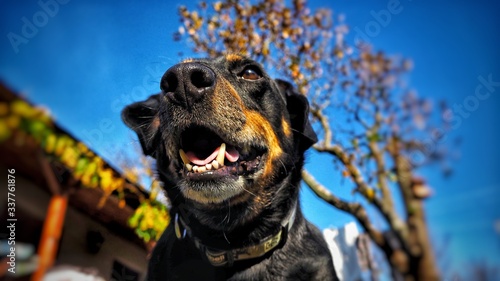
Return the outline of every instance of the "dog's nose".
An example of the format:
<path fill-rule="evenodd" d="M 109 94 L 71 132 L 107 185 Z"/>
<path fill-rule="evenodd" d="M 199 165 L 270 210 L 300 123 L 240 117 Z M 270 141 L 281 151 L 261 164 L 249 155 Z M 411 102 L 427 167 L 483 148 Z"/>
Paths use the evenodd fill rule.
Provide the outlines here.
<path fill-rule="evenodd" d="M 198 101 L 205 96 L 213 92 L 215 83 L 215 73 L 208 67 L 198 63 L 182 63 L 174 66 L 167 70 L 161 80 L 160 88 L 166 94 L 168 98 L 177 103 L 186 107 L 191 107 L 193 103 Z"/>

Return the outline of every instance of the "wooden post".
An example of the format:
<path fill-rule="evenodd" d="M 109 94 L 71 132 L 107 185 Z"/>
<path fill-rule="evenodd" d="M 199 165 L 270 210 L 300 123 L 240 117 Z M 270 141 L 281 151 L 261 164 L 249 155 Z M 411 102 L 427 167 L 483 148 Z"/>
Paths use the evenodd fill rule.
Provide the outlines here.
<path fill-rule="evenodd" d="M 60 183 L 55 174 L 54 171 L 49 162 L 45 157 L 42 151 L 37 154 L 37 158 L 41 166 L 45 179 L 52 194 L 52 197 L 49 203 L 38 248 L 38 265 L 37 269 L 31 278 L 31 281 L 41 281 L 43 278 L 46 272 L 53 264 L 55 260 L 63 227 L 68 201 L 68 196 L 62 189 Z"/>
<path fill-rule="evenodd" d="M 67 207 L 68 199 L 68 195 L 53 195 L 50 201 L 43 227 L 42 233 L 38 250 L 39 262 L 37 270 L 32 276 L 31 281 L 40 281 L 43 277 L 48 269 L 53 265 L 57 252 L 62 230 L 64 224 L 64 220 Z"/>

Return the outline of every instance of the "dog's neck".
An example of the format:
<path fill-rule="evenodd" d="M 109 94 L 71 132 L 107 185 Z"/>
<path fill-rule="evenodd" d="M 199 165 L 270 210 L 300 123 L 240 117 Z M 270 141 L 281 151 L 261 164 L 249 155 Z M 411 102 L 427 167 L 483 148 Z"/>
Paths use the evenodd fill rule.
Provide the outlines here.
<path fill-rule="evenodd" d="M 227 239 L 224 241 L 229 243 L 227 247 L 222 248 L 222 249 L 205 244 L 200 238 L 195 235 L 187 223 L 186 224 L 179 213 L 174 213 L 174 228 L 177 239 L 181 240 L 186 239 L 190 239 L 198 249 L 203 257 L 214 266 L 232 266 L 234 262 L 259 258 L 279 247 L 283 246 L 287 239 L 288 234 L 295 221 L 297 210 L 297 200 L 295 200 L 286 217 L 280 222 L 279 230 L 275 233 L 271 234 L 249 244 L 245 243 L 245 246 L 239 247 L 232 247 Z"/>
<path fill-rule="evenodd" d="M 174 220 L 177 216 L 177 236 L 193 242 L 195 239 L 206 248 L 216 249 L 224 253 L 238 249 L 242 249 L 249 246 L 256 246 L 267 243 L 271 244 L 273 249 L 278 248 L 273 239 L 278 240 L 281 247 L 288 236 L 288 226 L 296 225 L 298 221 L 296 219 L 301 217 L 298 200 L 300 173 L 279 173 L 278 187 L 272 197 L 268 204 L 256 206 L 254 201 L 245 201 L 233 206 L 229 204 L 217 207 L 200 205 L 194 202 L 187 201 L 181 194 L 175 194 L 176 189 L 166 189 L 170 198 L 177 198 L 172 203 L 171 215 Z M 297 167 L 292 167 L 284 170 L 289 172 Z M 206 251 L 200 251 L 202 256 L 206 256 Z"/>
<path fill-rule="evenodd" d="M 230 238 L 234 236 L 236 240 L 241 240 L 241 237 L 247 237 L 255 234 L 256 239 L 277 231 L 282 220 L 287 216 L 288 212 L 298 199 L 299 187 L 295 183 L 300 181 L 300 173 L 297 177 L 292 174 L 279 174 L 281 178 L 276 188 L 269 188 L 276 191 L 272 194 L 267 196 L 265 200 L 244 200 L 236 204 L 232 204 L 228 202 L 224 203 L 207 205 L 188 200 L 179 191 L 174 188 L 167 188 L 168 197 L 171 198 L 173 213 L 179 213 L 184 222 L 190 225 L 194 234 L 204 240 L 209 240 L 214 237 L 222 237 L 224 244 L 237 243 Z M 255 197 L 259 196 L 251 194 Z"/>

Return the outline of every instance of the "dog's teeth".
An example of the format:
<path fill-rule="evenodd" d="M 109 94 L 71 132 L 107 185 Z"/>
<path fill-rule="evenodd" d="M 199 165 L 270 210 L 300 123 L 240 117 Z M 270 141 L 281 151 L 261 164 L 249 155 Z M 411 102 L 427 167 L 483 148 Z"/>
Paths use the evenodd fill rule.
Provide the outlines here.
<path fill-rule="evenodd" d="M 190 161 L 185 152 L 181 149 L 179 149 L 179 153 L 181 158 L 184 163 L 185 164 L 189 164 L 190 162 Z"/>
<path fill-rule="evenodd" d="M 208 163 L 210 164 L 206 164 L 205 166 L 207 170 L 212 170 L 212 164 Z"/>
<path fill-rule="evenodd" d="M 213 169 L 216 170 L 219 168 L 219 163 L 215 160 L 213 160 L 211 164 L 212 164 Z"/>
<path fill-rule="evenodd" d="M 223 143 L 221 145 L 216 159 L 220 166 L 220 167 L 224 166 L 225 153 L 226 149 L 226 145 L 227 144 Z"/>
<path fill-rule="evenodd" d="M 192 170 L 194 173 L 198 173 L 199 171 L 199 166 L 194 165 L 192 168 Z"/>
<path fill-rule="evenodd" d="M 204 166 L 200 166 L 198 170 L 199 173 L 202 173 L 207 171 L 206 167 Z"/>
<path fill-rule="evenodd" d="M 191 172 L 193 168 L 194 167 L 190 164 L 185 164 L 185 166 L 189 172 Z"/>

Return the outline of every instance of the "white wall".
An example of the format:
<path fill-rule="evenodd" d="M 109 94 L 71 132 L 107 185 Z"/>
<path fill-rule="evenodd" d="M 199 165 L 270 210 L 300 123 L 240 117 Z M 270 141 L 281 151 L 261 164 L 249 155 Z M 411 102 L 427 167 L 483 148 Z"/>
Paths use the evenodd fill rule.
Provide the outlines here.
<path fill-rule="evenodd" d="M 80 267 L 97 269 L 99 274 L 107 280 L 111 280 L 113 261 L 116 260 L 133 270 L 140 273 L 141 280 L 145 278 L 145 273 L 147 268 L 146 251 L 145 249 L 122 238 L 115 234 L 110 232 L 104 225 L 91 219 L 91 217 L 74 208 L 69 206 L 67 210 L 62 238 L 60 242 L 59 254 L 56 261 L 56 265 L 75 265 Z M 16 177 L 16 209 L 21 210 L 31 218 L 42 221 L 44 220 L 50 198 L 50 194 L 27 180 L 20 177 Z M 96 254 L 89 254 L 86 248 L 86 235 L 89 230 L 98 231 L 102 234 L 104 240 L 101 250 Z M 5 208 L 7 192 L 0 192 L 0 207 Z M 29 219 L 19 219 L 17 224 L 29 223 Z M 33 241 L 38 241 L 39 237 L 33 237 Z"/>
<path fill-rule="evenodd" d="M 58 264 L 66 264 L 79 265 L 83 267 L 90 267 L 98 269 L 101 276 L 108 280 L 112 277 L 112 271 L 113 261 L 116 260 L 137 272 L 141 272 L 141 278 L 144 278 L 147 267 L 146 250 L 108 231 L 104 226 L 97 222 L 92 220 L 86 215 L 73 208 L 69 208 L 66 215 L 65 224 L 61 246 L 58 258 Z M 86 251 L 86 236 L 88 230 L 98 231 L 103 235 L 104 241 L 100 250 L 97 254 L 91 254 Z M 74 222 L 69 225 L 68 221 Z"/>

